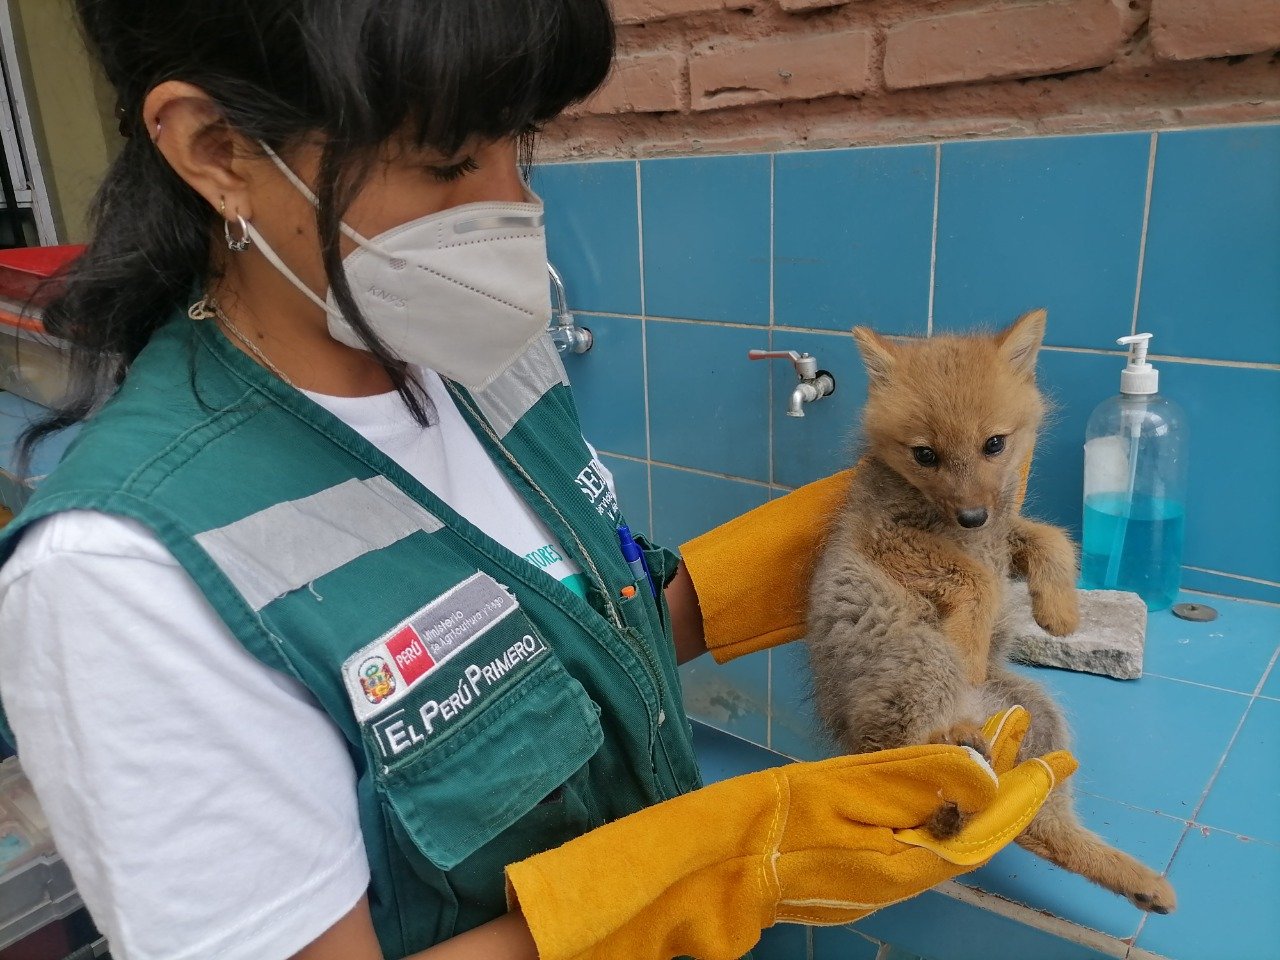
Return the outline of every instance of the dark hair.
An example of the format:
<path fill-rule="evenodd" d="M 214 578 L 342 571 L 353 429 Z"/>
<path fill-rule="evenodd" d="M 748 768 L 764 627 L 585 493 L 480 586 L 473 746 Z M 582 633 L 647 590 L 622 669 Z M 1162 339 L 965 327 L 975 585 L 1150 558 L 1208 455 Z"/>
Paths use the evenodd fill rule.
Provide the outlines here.
<path fill-rule="evenodd" d="M 614 33 L 607 0 L 76 0 L 85 36 L 117 94 L 124 148 L 109 169 L 92 206 L 94 233 L 87 250 L 60 279 L 61 291 L 44 310 L 45 327 L 72 345 L 72 392 L 60 408 L 25 432 L 20 448 L 22 464 L 43 437 L 87 418 L 116 387 L 159 325 L 188 302 L 210 277 L 211 239 L 222 234 L 216 213 L 172 171 L 143 128 L 142 104 L 150 89 L 165 80 L 180 79 L 202 88 L 221 108 L 228 123 L 245 136 L 280 149 L 316 131 L 326 138 L 319 168 L 317 224 L 328 281 L 341 312 L 384 366 L 410 409 L 425 423 L 425 407 L 402 367 L 361 317 L 345 280 L 338 241 L 340 219 L 363 181 L 371 149 L 404 131 L 420 145 L 453 156 L 472 138 L 523 137 L 593 91 L 606 77 L 613 55 Z"/>

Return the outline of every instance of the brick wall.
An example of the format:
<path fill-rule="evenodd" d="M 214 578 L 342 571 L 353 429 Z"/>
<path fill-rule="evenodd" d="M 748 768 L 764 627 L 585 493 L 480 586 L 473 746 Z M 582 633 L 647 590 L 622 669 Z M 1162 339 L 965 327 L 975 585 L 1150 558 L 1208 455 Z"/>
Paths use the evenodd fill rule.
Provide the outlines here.
<path fill-rule="evenodd" d="M 910 142 L 934 139 L 1177 127 L 1280 118 L 1280 0 L 612 0 L 619 27 L 619 55 L 611 78 L 595 98 L 547 129 L 540 156 L 633 156 Z"/>

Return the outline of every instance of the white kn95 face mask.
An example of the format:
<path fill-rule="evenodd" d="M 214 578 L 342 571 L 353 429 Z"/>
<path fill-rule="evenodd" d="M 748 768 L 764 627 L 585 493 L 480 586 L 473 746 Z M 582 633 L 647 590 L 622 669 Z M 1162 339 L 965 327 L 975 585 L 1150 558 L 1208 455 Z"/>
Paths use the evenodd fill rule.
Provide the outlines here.
<path fill-rule="evenodd" d="M 365 238 L 343 223 L 341 230 L 357 247 L 343 259 L 343 269 L 359 312 L 384 343 L 404 361 L 425 366 L 473 391 L 487 387 L 546 330 L 551 315 L 543 208 L 541 200 L 527 190 L 528 202 L 478 202 L 457 206 L 401 224 L 373 238 Z M 329 334 L 336 340 L 354 348 L 367 348 L 342 315 L 330 290 L 323 300 L 289 269 L 251 223 L 246 231 L 270 263 L 301 292 L 326 311 Z M 317 197 L 265 143 L 263 147 L 289 181 L 314 205 Z"/>

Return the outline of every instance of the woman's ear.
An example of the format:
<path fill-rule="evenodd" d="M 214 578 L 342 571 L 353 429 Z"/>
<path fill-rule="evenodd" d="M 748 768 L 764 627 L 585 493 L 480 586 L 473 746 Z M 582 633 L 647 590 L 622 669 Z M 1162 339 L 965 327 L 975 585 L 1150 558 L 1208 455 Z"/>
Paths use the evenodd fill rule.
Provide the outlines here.
<path fill-rule="evenodd" d="M 245 162 L 252 159 L 253 147 L 227 123 L 220 108 L 203 90 L 186 82 L 171 80 L 157 85 L 148 94 L 143 105 L 143 118 L 154 145 L 178 176 L 205 199 L 224 219 L 233 222 L 239 217 L 252 220 L 253 212 L 250 197 L 250 184 L 245 175 Z"/>

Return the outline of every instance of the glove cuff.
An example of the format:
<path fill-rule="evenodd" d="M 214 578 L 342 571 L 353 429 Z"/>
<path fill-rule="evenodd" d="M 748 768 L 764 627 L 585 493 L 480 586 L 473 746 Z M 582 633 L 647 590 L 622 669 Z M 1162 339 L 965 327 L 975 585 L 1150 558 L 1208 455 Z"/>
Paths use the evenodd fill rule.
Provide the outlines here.
<path fill-rule="evenodd" d="M 703 618 L 706 645 L 717 662 L 723 663 L 744 655 L 798 639 L 805 634 L 807 594 L 820 539 L 848 489 L 852 471 L 843 471 L 760 506 L 682 545 L 681 556 L 696 591 Z"/>

